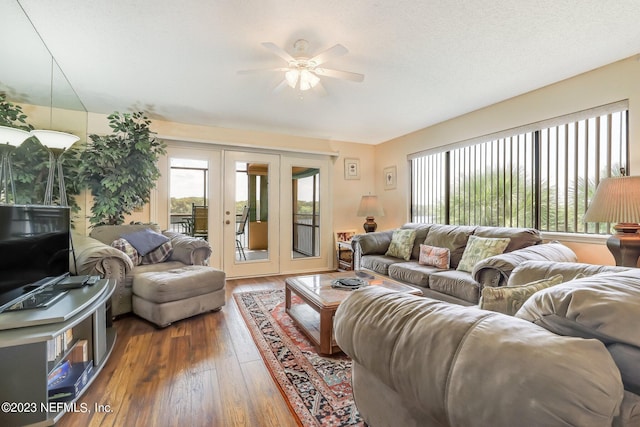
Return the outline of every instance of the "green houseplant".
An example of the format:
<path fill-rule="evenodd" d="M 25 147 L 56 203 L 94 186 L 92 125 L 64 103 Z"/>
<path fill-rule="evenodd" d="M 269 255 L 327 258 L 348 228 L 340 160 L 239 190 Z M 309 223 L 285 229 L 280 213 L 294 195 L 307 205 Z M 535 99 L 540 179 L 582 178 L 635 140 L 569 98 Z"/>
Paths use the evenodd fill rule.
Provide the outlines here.
<path fill-rule="evenodd" d="M 142 112 L 128 113 L 115 112 L 108 117 L 112 133 L 108 135 L 89 134 L 91 142 L 82 156 L 80 167 L 81 180 L 89 187 L 94 199 L 90 221 L 91 225 L 118 225 L 124 223 L 124 217 L 137 208 L 141 207 L 149 201 L 150 193 L 160 175 L 157 163 L 159 156 L 166 152 L 164 143 L 156 139 L 149 126 L 151 122 Z"/>

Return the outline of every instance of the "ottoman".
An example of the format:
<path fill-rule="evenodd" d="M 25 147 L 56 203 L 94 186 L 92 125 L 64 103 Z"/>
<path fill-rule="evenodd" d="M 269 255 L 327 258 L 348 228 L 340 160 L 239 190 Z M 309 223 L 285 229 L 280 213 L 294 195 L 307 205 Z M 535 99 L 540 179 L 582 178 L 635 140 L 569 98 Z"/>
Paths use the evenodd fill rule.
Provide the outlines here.
<path fill-rule="evenodd" d="M 132 287 L 132 311 L 137 315 L 161 327 L 165 327 L 175 321 L 180 320 L 209 311 L 218 310 L 225 304 L 225 286 L 226 276 L 223 271 L 207 266 L 189 265 L 164 271 L 154 272 L 145 272 L 134 275 Z"/>

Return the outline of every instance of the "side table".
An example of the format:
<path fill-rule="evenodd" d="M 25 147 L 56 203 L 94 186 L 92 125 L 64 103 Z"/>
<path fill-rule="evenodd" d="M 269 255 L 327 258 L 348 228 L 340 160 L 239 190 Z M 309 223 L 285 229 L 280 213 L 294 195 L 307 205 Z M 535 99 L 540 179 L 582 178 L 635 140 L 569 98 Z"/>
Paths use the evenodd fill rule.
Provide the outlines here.
<path fill-rule="evenodd" d="M 353 249 L 350 241 L 337 241 L 337 263 L 338 271 L 351 271 L 354 269 L 353 260 Z"/>

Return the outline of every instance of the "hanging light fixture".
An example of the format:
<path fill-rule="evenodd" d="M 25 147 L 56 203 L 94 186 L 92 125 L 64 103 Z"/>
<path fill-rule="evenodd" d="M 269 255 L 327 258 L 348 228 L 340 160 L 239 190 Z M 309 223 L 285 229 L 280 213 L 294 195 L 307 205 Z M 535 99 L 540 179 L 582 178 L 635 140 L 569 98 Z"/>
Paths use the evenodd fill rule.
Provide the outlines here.
<path fill-rule="evenodd" d="M 298 66 L 297 68 L 288 70 L 285 74 L 285 78 L 288 85 L 292 88 L 298 88 L 302 91 L 308 90 L 314 87 L 320 82 L 320 78 L 315 74 L 309 70 L 302 66 Z"/>
<path fill-rule="evenodd" d="M 9 203 L 15 203 L 16 198 L 15 187 L 12 174 L 11 157 L 13 151 L 32 135 L 28 132 L 20 129 L 4 126 L 0 126 L 0 149 L 2 153 L 0 161 L 0 191 L 2 191 L 0 202 Z"/>
<path fill-rule="evenodd" d="M 76 142 L 80 139 L 78 136 L 67 133 L 49 130 L 34 130 L 30 133 L 37 138 L 44 147 L 46 147 L 49 153 L 49 171 L 45 193 L 44 202 L 45 205 L 53 205 L 53 187 L 55 176 L 55 172 L 56 166 L 58 171 L 59 199 L 60 206 L 68 206 L 66 192 L 62 162 L 62 157 L 65 151 L 71 147 Z"/>

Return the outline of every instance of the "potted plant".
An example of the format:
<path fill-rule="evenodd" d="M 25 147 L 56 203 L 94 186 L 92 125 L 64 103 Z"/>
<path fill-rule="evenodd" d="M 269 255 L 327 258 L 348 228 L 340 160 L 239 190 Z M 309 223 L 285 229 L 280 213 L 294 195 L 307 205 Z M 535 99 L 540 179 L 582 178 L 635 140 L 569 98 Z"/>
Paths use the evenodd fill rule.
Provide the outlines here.
<path fill-rule="evenodd" d="M 134 209 L 141 207 L 149 201 L 150 193 L 160 175 L 157 163 L 159 156 L 166 153 L 164 143 L 156 139 L 149 126 L 151 122 L 142 112 L 128 113 L 115 112 L 108 117 L 112 133 L 108 135 L 89 134 L 90 142 L 82 156 L 80 167 L 80 176 L 93 195 L 92 215 L 89 222 L 93 225 L 118 225 L 123 223 L 125 215 L 132 213 Z"/>

